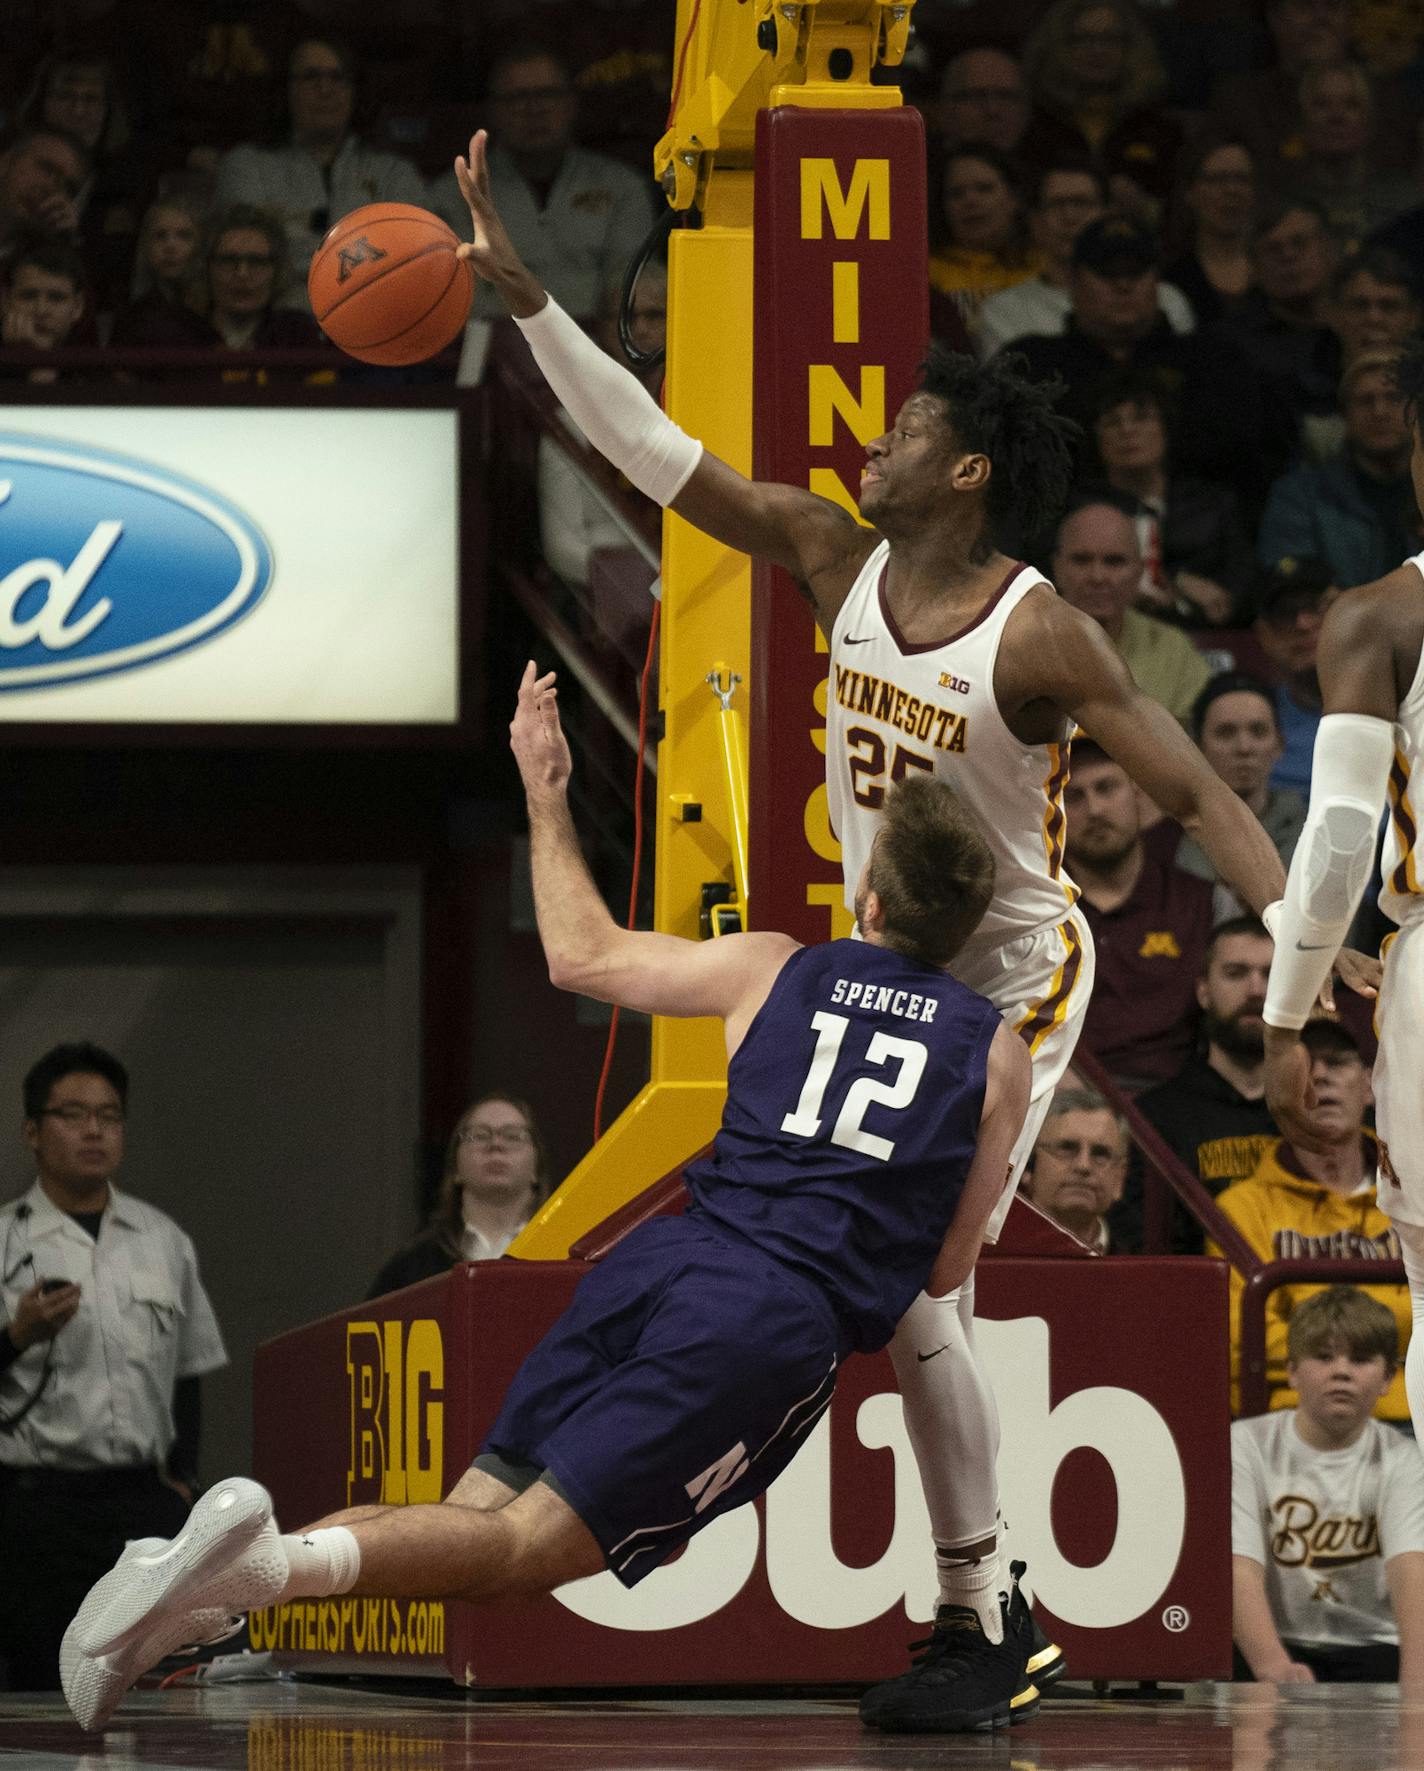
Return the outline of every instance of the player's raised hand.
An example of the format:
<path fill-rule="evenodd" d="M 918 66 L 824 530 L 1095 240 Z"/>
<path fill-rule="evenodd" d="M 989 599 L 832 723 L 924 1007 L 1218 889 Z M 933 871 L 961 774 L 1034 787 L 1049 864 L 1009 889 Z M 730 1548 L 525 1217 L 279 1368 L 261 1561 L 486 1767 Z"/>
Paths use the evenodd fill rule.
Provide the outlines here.
<path fill-rule="evenodd" d="M 470 212 L 472 238 L 457 249 L 457 255 L 471 263 L 476 272 L 499 288 L 517 317 L 527 317 L 543 306 L 546 295 L 521 260 L 502 223 L 493 200 L 488 165 L 488 139 L 486 130 L 478 130 L 471 138 L 467 157 L 457 157 L 454 163 L 455 177 Z"/>
<path fill-rule="evenodd" d="M 1378 957 L 1347 948 L 1342 948 L 1334 961 L 1333 975 L 1348 988 L 1367 998 L 1377 997 L 1382 978 L 1383 967 Z M 1321 1007 L 1328 1013 L 1336 1013 L 1331 975 L 1328 975 L 1319 997 Z"/>
<path fill-rule="evenodd" d="M 540 677 L 532 659 L 526 666 L 520 683 L 515 713 L 510 728 L 510 743 L 527 793 L 533 796 L 563 795 L 572 770 L 571 753 L 561 726 L 557 704 L 556 675 L 552 671 Z"/>

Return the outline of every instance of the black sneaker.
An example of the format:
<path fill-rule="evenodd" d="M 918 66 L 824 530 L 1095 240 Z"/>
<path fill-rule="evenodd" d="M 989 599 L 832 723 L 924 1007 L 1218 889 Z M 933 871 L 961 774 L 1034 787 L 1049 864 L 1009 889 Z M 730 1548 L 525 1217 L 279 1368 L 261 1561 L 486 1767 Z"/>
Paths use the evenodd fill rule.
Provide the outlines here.
<path fill-rule="evenodd" d="M 941 1605 L 930 1638 L 910 1645 L 917 1658 L 908 1673 L 871 1687 L 862 1697 L 859 1710 L 862 1723 L 881 1730 L 903 1732 L 954 1732 L 983 1731 L 1024 1721 L 1039 1708 L 1039 1691 L 1026 1669 L 1034 1647 L 1032 1618 L 1017 1582 L 1025 1564 L 1014 1563 L 1011 1595 L 1000 1600 L 1005 1632 L 1000 1644 L 989 1643 L 976 1612 L 968 1607 Z"/>
<path fill-rule="evenodd" d="M 1068 1672 L 1068 1665 L 1062 1648 L 1043 1634 L 1018 1585 L 1018 1576 L 1024 1572 L 1026 1562 L 1010 1562 L 1010 1572 L 1013 1576 L 1013 1601 L 1024 1614 L 1029 1635 L 1029 1662 L 1024 1669 L 1040 1691 L 1046 1691 Z"/>

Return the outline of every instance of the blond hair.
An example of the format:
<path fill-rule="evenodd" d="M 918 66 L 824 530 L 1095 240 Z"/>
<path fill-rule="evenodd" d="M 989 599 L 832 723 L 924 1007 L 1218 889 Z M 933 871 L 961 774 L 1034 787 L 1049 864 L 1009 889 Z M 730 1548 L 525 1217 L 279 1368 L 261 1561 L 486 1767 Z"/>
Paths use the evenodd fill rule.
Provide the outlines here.
<path fill-rule="evenodd" d="M 881 936 L 887 946 L 925 964 L 940 967 L 948 963 L 981 921 L 994 893 L 994 858 L 973 814 L 947 783 L 923 773 L 901 779 L 888 793 L 870 858 L 867 884 L 879 896 L 885 920 Z"/>

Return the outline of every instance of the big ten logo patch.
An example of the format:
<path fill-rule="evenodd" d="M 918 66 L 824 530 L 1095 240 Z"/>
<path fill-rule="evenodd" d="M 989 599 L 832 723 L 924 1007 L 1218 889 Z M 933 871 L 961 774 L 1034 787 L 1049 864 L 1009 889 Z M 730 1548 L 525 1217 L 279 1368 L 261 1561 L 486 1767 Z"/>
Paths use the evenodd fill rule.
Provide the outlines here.
<path fill-rule="evenodd" d="M 346 1364 L 349 1386 L 351 1432 L 347 1478 L 347 1504 L 411 1504 L 441 1500 L 443 1473 L 443 1350 L 439 1325 L 433 1318 L 410 1321 L 348 1322 L 346 1334 Z"/>

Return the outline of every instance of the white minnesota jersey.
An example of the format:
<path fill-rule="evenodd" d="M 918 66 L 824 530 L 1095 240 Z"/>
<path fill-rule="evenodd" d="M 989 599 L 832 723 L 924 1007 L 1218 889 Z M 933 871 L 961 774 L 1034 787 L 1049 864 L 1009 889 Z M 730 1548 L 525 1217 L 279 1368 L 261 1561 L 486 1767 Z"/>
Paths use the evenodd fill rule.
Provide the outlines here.
<path fill-rule="evenodd" d="M 1419 1085 L 1420 1052 L 1424 1049 L 1424 884 L 1421 874 L 1419 810 L 1424 787 L 1424 658 L 1422 654 L 1412 683 L 1400 703 L 1393 728 L 1394 750 L 1388 786 L 1389 818 L 1382 851 L 1380 909 L 1400 926 L 1386 937 L 1381 947 L 1384 973 L 1376 1005 L 1375 1024 L 1379 1044 L 1372 1076 L 1380 1145 L 1379 1205 L 1395 1223 L 1424 1228 L 1424 1094 Z M 1406 562 L 1424 574 L 1423 553 Z"/>
<path fill-rule="evenodd" d="M 849 908 L 872 843 L 887 788 L 911 769 L 924 769 L 945 779 L 979 816 L 996 862 L 996 890 L 985 917 L 952 968 L 957 976 L 990 950 L 1065 923 L 1078 892 L 1063 868 L 1069 721 L 1057 742 L 1029 746 L 1012 734 L 999 713 L 992 684 L 1004 625 L 1025 594 L 1046 580 L 1031 567 L 1017 566 L 971 624 L 940 642 L 911 645 L 899 633 L 883 592 L 890 543 L 882 541 L 867 560 L 833 626 L 828 694 L 827 769 L 830 816 L 842 846 L 846 903 Z"/>
<path fill-rule="evenodd" d="M 1419 915 L 1424 903 L 1424 868 L 1421 864 L 1419 814 L 1421 797 L 1424 793 L 1424 653 L 1421 657 L 1412 683 L 1400 704 L 1394 726 L 1394 754 L 1388 788 L 1390 816 L 1382 852 L 1380 909 L 1400 925 Z M 1424 576 L 1424 553 L 1407 560 Z"/>

